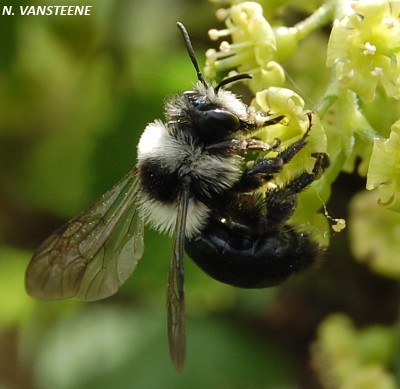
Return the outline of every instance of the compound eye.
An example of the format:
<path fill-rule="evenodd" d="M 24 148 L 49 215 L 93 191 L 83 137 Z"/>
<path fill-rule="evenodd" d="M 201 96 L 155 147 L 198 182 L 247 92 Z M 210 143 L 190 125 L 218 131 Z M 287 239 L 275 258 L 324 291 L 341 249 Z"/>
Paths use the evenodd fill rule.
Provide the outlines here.
<path fill-rule="evenodd" d="M 198 123 L 203 132 L 218 133 L 221 135 L 227 135 L 240 129 L 240 121 L 238 117 L 232 113 L 218 108 L 215 109 L 204 111 L 199 112 L 199 118 Z"/>
<path fill-rule="evenodd" d="M 211 111 L 209 111 L 209 120 L 214 121 L 223 127 L 228 129 L 229 128 L 233 130 L 238 130 L 240 126 L 240 122 L 238 117 L 232 113 L 228 111 L 226 111 L 219 109 L 215 109 Z"/>

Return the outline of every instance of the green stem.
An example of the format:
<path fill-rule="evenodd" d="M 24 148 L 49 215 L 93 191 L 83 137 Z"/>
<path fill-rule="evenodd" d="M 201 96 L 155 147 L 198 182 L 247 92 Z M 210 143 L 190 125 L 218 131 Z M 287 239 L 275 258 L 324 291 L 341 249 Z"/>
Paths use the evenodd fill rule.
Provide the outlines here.
<path fill-rule="evenodd" d="M 336 80 L 335 80 L 330 83 L 330 84 L 324 94 L 318 102 L 314 110 L 318 116 L 322 119 L 331 106 L 337 101 L 339 93 L 340 93 L 339 86 Z"/>
<path fill-rule="evenodd" d="M 324 4 L 313 13 L 309 17 L 295 25 L 294 28 L 296 29 L 298 40 L 302 39 L 315 30 L 332 21 L 333 13 L 333 6 L 330 0 Z"/>

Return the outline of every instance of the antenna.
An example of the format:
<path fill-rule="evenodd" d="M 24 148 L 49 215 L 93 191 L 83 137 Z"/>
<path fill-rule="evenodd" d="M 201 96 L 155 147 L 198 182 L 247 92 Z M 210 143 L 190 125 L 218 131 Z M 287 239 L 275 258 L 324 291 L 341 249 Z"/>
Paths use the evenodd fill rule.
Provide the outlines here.
<path fill-rule="evenodd" d="M 218 94 L 219 89 L 224 86 L 230 83 L 243 79 L 252 79 L 253 77 L 251 74 L 247 73 L 240 73 L 224 79 L 220 81 L 216 87 L 214 89 L 216 94 L 217 92 Z"/>
<path fill-rule="evenodd" d="M 184 39 L 187 51 L 194 67 L 196 71 L 198 80 L 208 89 L 208 85 L 201 72 L 197 61 L 195 55 L 191 41 L 188 33 L 186 28 L 181 22 L 177 22 L 178 27 L 181 32 Z"/>

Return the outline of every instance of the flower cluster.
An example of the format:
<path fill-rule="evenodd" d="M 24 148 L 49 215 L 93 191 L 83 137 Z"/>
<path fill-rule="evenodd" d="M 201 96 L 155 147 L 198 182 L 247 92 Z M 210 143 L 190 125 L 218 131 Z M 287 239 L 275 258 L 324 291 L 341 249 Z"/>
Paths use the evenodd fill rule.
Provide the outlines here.
<path fill-rule="evenodd" d="M 249 85 L 253 92 L 264 89 L 272 85 L 282 85 L 285 79 L 284 71 L 281 65 L 276 61 L 277 45 L 277 41 L 273 29 L 264 17 L 262 7 L 258 3 L 252 2 L 245 2 L 234 6 L 222 13 L 226 24 L 226 29 L 220 30 L 210 30 L 209 35 L 214 40 L 224 37 L 231 36 L 232 44 L 224 40 L 220 46 L 220 52 L 213 49 L 208 50 L 206 54 L 207 59 L 205 72 L 207 76 L 213 78 L 216 73 L 234 69 L 240 72 L 246 72 L 250 73 L 254 76 Z"/>
<path fill-rule="evenodd" d="M 353 1 L 342 18 L 335 20 L 333 26 L 328 45 L 326 65 L 334 67 L 336 76 L 340 89 L 337 93 L 339 103 L 344 100 L 352 99 L 351 92 L 357 100 L 369 102 L 374 99 L 377 106 L 381 105 L 382 113 L 387 106 L 381 98 L 383 90 L 388 98 L 400 99 L 400 0 L 365 0 L 363 1 Z M 363 159 L 361 169 L 367 176 L 366 189 L 371 190 L 377 188 L 380 196 L 379 205 L 400 212 L 400 160 L 398 156 L 400 147 L 400 120 L 396 121 L 392 126 L 389 139 L 377 138 L 377 134 L 383 134 L 388 131 L 382 126 L 383 120 L 375 131 L 371 129 L 364 114 L 357 105 L 353 104 L 356 112 L 349 115 L 348 105 L 342 103 L 341 115 L 352 119 L 347 121 L 351 126 L 343 126 L 351 131 L 342 132 L 352 142 L 347 144 L 347 160 L 343 166 L 342 170 L 351 171 L 354 164 L 355 157 Z"/>
<path fill-rule="evenodd" d="M 339 20 L 335 20 L 328 45 L 327 60 L 327 67 L 335 66 L 336 77 L 342 87 L 348 88 L 356 92 L 359 96 L 369 100 L 373 100 L 378 85 L 382 85 L 388 96 L 400 99 L 400 79 L 399 75 L 400 69 L 400 2 L 384 0 L 364 0 L 351 2 L 352 11 Z"/>
<path fill-rule="evenodd" d="M 304 20 L 291 27 L 282 26 L 266 20 L 261 5 L 255 2 L 244 2 L 233 4 L 230 8 L 218 11 L 217 15 L 225 22 L 226 29 L 210 31 L 210 37 L 215 40 L 223 38 L 219 50 L 208 49 L 205 74 L 213 79 L 217 74 L 230 72 L 249 73 L 254 77 L 248 84 L 255 96 L 252 105 L 264 111 L 284 115 L 285 119 L 283 123 L 266 128 L 260 135 L 265 142 L 272 142 L 276 138 L 280 138 L 283 148 L 303 134 L 308 124 L 304 101 L 297 93 L 285 88 L 285 72 L 281 62 L 292 57 L 297 50 L 299 42 L 311 32 L 334 19 L 326 55 L 326 65 L 334 70 L 335 76 L 318 102 L 313 117 L 313 127 L 306 148 L 276 177 L 278 186 L 303 170 L 311 170 L 315 160 L 310 156 L 315 152 L 327 152 L 330 158 L 330 167 L 314 186 L 318 191 L 318 199 L 308 191 L 300 196 L 300 205 L 294 218 L 304 210 L 304 215 L 297 221 L 303 222 L 328 200 L 332 184 L 340 172 L 353 173 L 356 168 L 360 175 L 367 178 L 366 186 L 368 190 L 376 189 L 379 194 L 379 204 L 383 207 L 400 212 L 400 121 L 394 116 L 398 109 L 388 108 L 388 100 L 400 100 L 400 0 L 364 0 L 348 2 L 326 2 Z M 310 78 L 320 71 L 311 59 L 306 66 L 311 68 L 306 76 Z M 384 106 L 391 114 L 377 120 L 377 113 L 384 112 Z M 393 120 L 390 136 L 386 138 L 389 125 Z M 297 58 L 307 59 L 307 54 L 296 52 L 302 55 Z M 368 103 L 373 99 L 375 112 Z M 333 116 L 327 120 L 328 113 Z"/>

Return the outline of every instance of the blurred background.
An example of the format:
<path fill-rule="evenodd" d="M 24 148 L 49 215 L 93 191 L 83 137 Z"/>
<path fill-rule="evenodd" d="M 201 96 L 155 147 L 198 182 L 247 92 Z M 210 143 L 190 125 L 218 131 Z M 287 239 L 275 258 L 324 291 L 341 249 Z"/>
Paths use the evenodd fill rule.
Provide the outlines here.
<path fill-rule="evenodd" d="M 0 16 L 0 389 L 125 388 L 320 388 L 310 364 L 310 348 L 316 336 L 317 326 L 326 314 L 338 311 L 350 312 L 357 324 L 389 323 L 396 319 L 398 299 L 397 283 L 379 278 L 348 259 L 346 233 L 333 237 L 331 250 L 321 268 L 307 273 L 281 287 L 262 290 L 238 290 L 209 279 L 186 258 L 187 331 L 188 335 L 187 365 L 183 375 L 176 374 L 169 360 L 166 330 L 165 293 L 171 246 L 171 239 L 150 231 L 145 236 L 145 253 L 134 274 L 115 296 L 100 302 L 82 303 L 78 301 L 46 302 L 36 301 L 27 295 L 24 288 L 24 272 L 35 248 L 55 229 L 84 209 L 122 177 L 135 163 L 137 141 L 147 123 L 163 116 L 163 102 L 176 92 L 191 89 L 196 77 L 175 22 L 180 20 L 187 26 L 200 63 L 204 64 L 204 52 L 210 45 L 206 32 L 217 25 L 214 6 L 206 1 L 103 0 L 89 2 L 75 1 L 74 5 L 93 5 L 90 17 Z M 346 216 L 346 199 L 363 184 L 353 177 L 345 176 L 338 182 L 339 194 L 330 205 L 330 213 Z M 41 4 L 67 4 L 42 0 Z M 34 2 L 21 2 L 17 4 L 30 5 Z"/>

